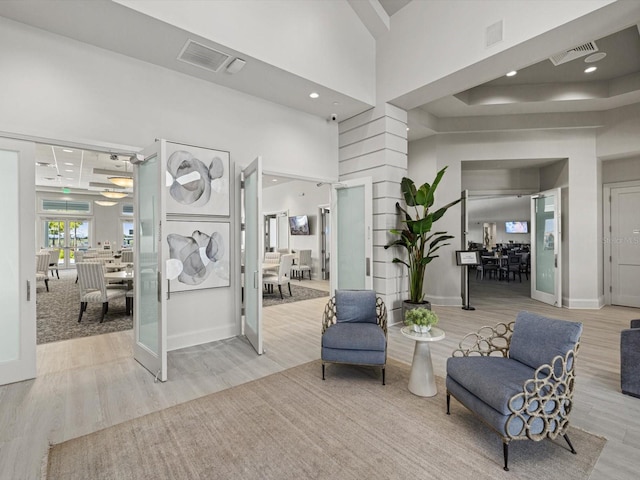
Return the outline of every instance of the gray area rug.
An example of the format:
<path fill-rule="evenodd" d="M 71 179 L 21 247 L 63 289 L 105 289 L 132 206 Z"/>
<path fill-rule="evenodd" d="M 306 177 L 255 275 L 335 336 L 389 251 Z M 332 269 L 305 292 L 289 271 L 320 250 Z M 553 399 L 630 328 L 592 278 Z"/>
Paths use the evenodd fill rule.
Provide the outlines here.
<path fill-rule="evenodd" d="M 263 307 L 273 306 L 321 297 L 327 297 L 329 296 L 328 292 L 301 286 L 297 281 L 291 282 L 291 289 L 292 295 L 290 296 L 286 285 L 282 287 L 283 297 L 281 300 L 277 286 L 274 287 L 273 293 L 263 293 Z"/>
<path fill-rule="evenodd" d="M 537 442 L 523 441 L 513 442 L 510 448 L 510 473 L 502 470 L 502 445 L 500 439 L 456 401 L 452 400 L 451 416 L 446 415 L 443 380 L 438 378 L 438 394 L 431 398 L 419 398 L 407 391 L 409 366 L 390 359 L 387 369 L 387 386 L 382 386 L 378 369 L 333 365 L 327 366 L 327 380 L 321 380 L 321 362 L 315 361 L 50 447 L 46 480 L 93 479 L 212 479 L 274 480 L 327 479 L 355 480 L 368 479 L 419 479 L 457 480 L 468 478 L 476 480 L 550 478 L 567 480 L 587 479 L 607 440 L 572 427 L 569 433 L 578 455 L 571 454 L 562 440 Z"/>
<path fill-rule="evenodd" d="M 75 270 L 60 270 L 60 279 L 49 277 L 49 292 L 47 292 L 43 282 L 37 282 L 36 307 L 37 315 L 37 344 L 40 344 L 125 330 L 134 328 L 132 317 L 125 314 L 125 299 L 123 298 L 109 302 L 109 308 L 103 323 L 99 323 L 102 304 L 89 304 L 83 315 L 82 322 L 77 323 L 80 303 L 79 286 L 75 283 L 76 275 Z"/>

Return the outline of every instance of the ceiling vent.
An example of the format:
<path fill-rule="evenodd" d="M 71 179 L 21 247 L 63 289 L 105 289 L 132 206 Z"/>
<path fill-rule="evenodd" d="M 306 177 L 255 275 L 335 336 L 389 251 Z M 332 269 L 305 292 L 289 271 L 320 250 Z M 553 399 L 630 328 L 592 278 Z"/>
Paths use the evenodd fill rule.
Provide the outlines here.
<path fill-rule="evenodd" d="M 549 58 L 552 63 L 556 66 L 563 64 L 581 57 L 586 56 L 598 51 L 598 47 L 596 45 L 594 41 L 591 41 L 568 50 L 557 54 Z"/>
<path fill-rule="evenodd" d="M 189 39 L 176 59 L 213 72 L 217 72 L 220 68 L 230 57 L 230 56 Z"/>

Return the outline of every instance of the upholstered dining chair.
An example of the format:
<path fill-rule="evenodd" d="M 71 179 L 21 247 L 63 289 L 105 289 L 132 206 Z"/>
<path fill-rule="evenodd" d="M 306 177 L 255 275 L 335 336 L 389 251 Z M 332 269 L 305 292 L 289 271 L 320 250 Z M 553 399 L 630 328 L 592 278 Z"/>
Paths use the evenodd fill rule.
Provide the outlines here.
<path fill-rule="evenodd" d="M 61 249 L 54 249 L 49 251 L 50 257 L 49 265 L 49 269 L 53 278 L 54 271 L 56 275 L 59 280 L 59 265 L 58 267 L 60 257 L 60 253 Z"/>
<path fill-rule="evenodd" d="M 47 292 L 49 292 L 49 270 L 50 254 L 47 252 L 36 254 L 35 262 L 36 264 L 36 281 L 44 281 Z"/>
<path fill-rule="evenodd" d="M 300 280 L 304 280 L 304 272 L 308 272 L 309 278 L 311 281 L 311 262 L 312 264 L 311 250 L 305 250 L 307 249 L 298 251 L 298 260 L 296 264 L 292 266 L 293 276 Z"/>
<path fill-rule="evenodd" d="M 494 327 L 483 327 L 478 332 L 466 335 L 446 363 L 447 414 L 450 414 L 450 397 L 452 396 L 482 420 L 501 437 L 503 444 L 504 470 L 508 470 L 508 447 L 512 440 L 530 440 L 539 441 L 563 436 L 573 454 L 577 453 L 568 438 L 569 416 L 573 407 L 573 397 L 575 381 L 575 362 L 582 330 L 582 323 L 553 319 L 529 312 L 520 312 L 515 321 L 508 324 L 500 323 Z"/>
<path fill-rule="evenodd" d="M 512 274 L 514 282 L 516 275 L 518 275 L 520 282 L 522 282 L 520 265 L 521 263 L 521 259 L 520 255 L 509 254 L 506 264 L 500 267 L 500 273 L 501 279 L 503 274 L 505 274 L 508 283 Z"/>
<path fill-rule="evenodd" d="M 133 263 L 134 261 L 134 254 L 132 250 L 123 250 L 121 253 L 121 262 L 124 263 Z"/>
<path fill-rule="evenodd" d="M 80 309 L 78 322 L 81 322 L 83 315 L 88 303 L 102 303 L 102 310 L 100 323 L 104 322 L 104 317 L 108 310 L 108 303 L 112 300 L 126 297 L 127 290 L 121 289 L 108 289 L 106 283 L 104 276 L 104 269 L 102 263 L 90 262 L 81 262 L 76 264 L 77 272 L 79 281 L 80 299 Z"/>
<path fill-rule="evenodd" d="M 385 373 L 387 354 L 387 313 L 385 304 L 376 294 L 374 290 L 336 290 L 334 297 L 330 299 L 326 306 L 323 314 L 321 348 L 322 377 L 325 381 L 325 366 L 332 363 L 371 366 L 381 367 L 382 384 L 385 385 Z"/>
<path fill-rule="evenodd" d="M 271 285 L 277 285 L 280 293 L 281 299 L 283 299 L 282 289 L 282 285 L 287 284 L 288 286 L 290 296 L 292 296 L 290 281 L 291 279 L 291 271 L 294 255 L 292 254 L 281 255 L 277 274 L 267 274 L 263 276 L 263 283 L 268 286 Z"/>

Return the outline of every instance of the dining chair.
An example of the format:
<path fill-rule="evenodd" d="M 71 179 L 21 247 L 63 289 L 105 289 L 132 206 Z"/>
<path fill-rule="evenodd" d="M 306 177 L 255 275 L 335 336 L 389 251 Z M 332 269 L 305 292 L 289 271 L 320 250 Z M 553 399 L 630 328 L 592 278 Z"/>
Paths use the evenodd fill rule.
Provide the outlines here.
<path fill-rule="evenodd" d="M 131 250 L 123 250 L 121 253 L 121 262 L 124 263 L 132 263 L 134 262 L 133 251 Z"/>
<path fill-rule="evenodd" d="M 292 266 L 293 276 L 300 280 L 304 279 L 304 271 L 308 272 L 309 280 L 311 280 L 311 261 L 312 263 L 311 254 L 311 250 L 300 250 L 298 253 L 298 260 L 296 264 Z"/>
<path fill-rule="evenodd" d="M 481 264 L 477 267 L 476 274 L 476 279 L 480 276 L 483 281 L 484 279 L 486 274 L 488 274 L 490 278 L 493 272 L 494 278 L 499 269 L 498 264 L 491 259 L 483 256 L 481 259 Z"/>
<path fill-rule="evenodd" d="M 36 261 L 36 281 L 44 281 L 47 293 L 49 291 L 49 285 L 48 283 L 50 254 L 47 252 L 36 254 L 35 263 Z"/>
<path fill-rule="evenodd" d="M 508 259 L 506 264 L 500 267 L 500 275 L 502 278 L 503 272 L 506 276 L 507 282 L 509 282 L 511 274 L 513 275 L 513 280 L 515 281 L 516 273 L 519 277 L 521 283 L 522 282 L 520 265 L 521 263 L 521 259 L 519 255 L 509 255 Z"/>
<path fill-rule="evenodd" d="M 80 309 L 78 322 L 81 322 L 83 314 L 87 307 L 88 303 L 102 303 L 102 310 L 100 323 L 104 322 L 104 317 L 108 310 L 108 304 L 110 300 L 126 297 L 127 290 L 121 289 L 108 289 L 105 279 L 103 267 L 101 263 L 87 262 L 81 262 L 76 264 L 79 281 L 80 299 Z"/>
<path fill-rule="evenodd" d="M 277 285 L 280 293 L 281 299 L 283 299 L 282 289 L 282 285 L 287 284 L 288 286 L 290 296 L 292 296 L 290 281 L 291 270 L 294 256 L 293 254 L 286 254 L 281 256 L 277 274 L 269 274 L 263 276 L 263 283 L 268 286 L 271 285 Z"/>
<path fill-rule="evenodd" d="M 59 279 L 59 274 L 58 265 L 60 257 L 60 253 L 61 249 L 54 249 L 49 251 L 50 257 L 48 268 L 51 273 L 51 276 L 53 276 L 54 270 L 58 279 Z"/>

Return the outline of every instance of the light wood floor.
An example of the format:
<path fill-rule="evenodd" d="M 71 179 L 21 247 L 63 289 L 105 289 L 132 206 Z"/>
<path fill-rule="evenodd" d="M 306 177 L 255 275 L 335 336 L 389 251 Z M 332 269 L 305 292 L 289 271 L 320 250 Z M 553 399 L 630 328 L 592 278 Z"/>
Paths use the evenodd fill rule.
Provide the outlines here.
<path fill-rule="evenodd" d="M 38 346 L 38 377 L 34 380 L 0 387 L 0 480 L 38 480 L 42 459 L 49 443 L 57 443 L 149 413 L 319 358 L 321 313 L 326 297 L 264 309 L 265 355 L 257 356 L 244 338 L 235 338 L 172 352 L 169 356 L 169 382 L 153 383 L 153 377 L 132 359 L 132 331 L 53 343 Z M 478 310 L 466 312 L 458 307 L 433 307 L 440 317 L 440 327 L 446 331 L 446 339 L 431 346 L 435 373 L 444 377 L 446 359 L 463 335 L 485 325 L 513 319 L 518 311 L 525 309 L 584 323 L 574 410 L 571 420 L 575 426 L 609 438 L 591 479 L 637 479 L 640 468 L 640 399 L 624 396 L 619 391 L 619 331 L 628 327 L 630 319 L 640 318 L 640 310 L 617 307 L 606 307 L 599 311 L 558 309 L 535 302 L 498 284 L 478 284 L 472 287 L 471 302 Z M 401 335 L 398 324 L 389 328 L 389 356 L 410 364 L 413 350 L 413 343 Z M 496 436 L 496 468 L 500 468 L 501 450 L 500 441 Z M 484 287 L 498 290 L 495 297 L 482 297 Z M 445 395 L 440 393 L 444 415 Z M 331 376 L 331 367 L 327 368 L 327 382 Z"/>

